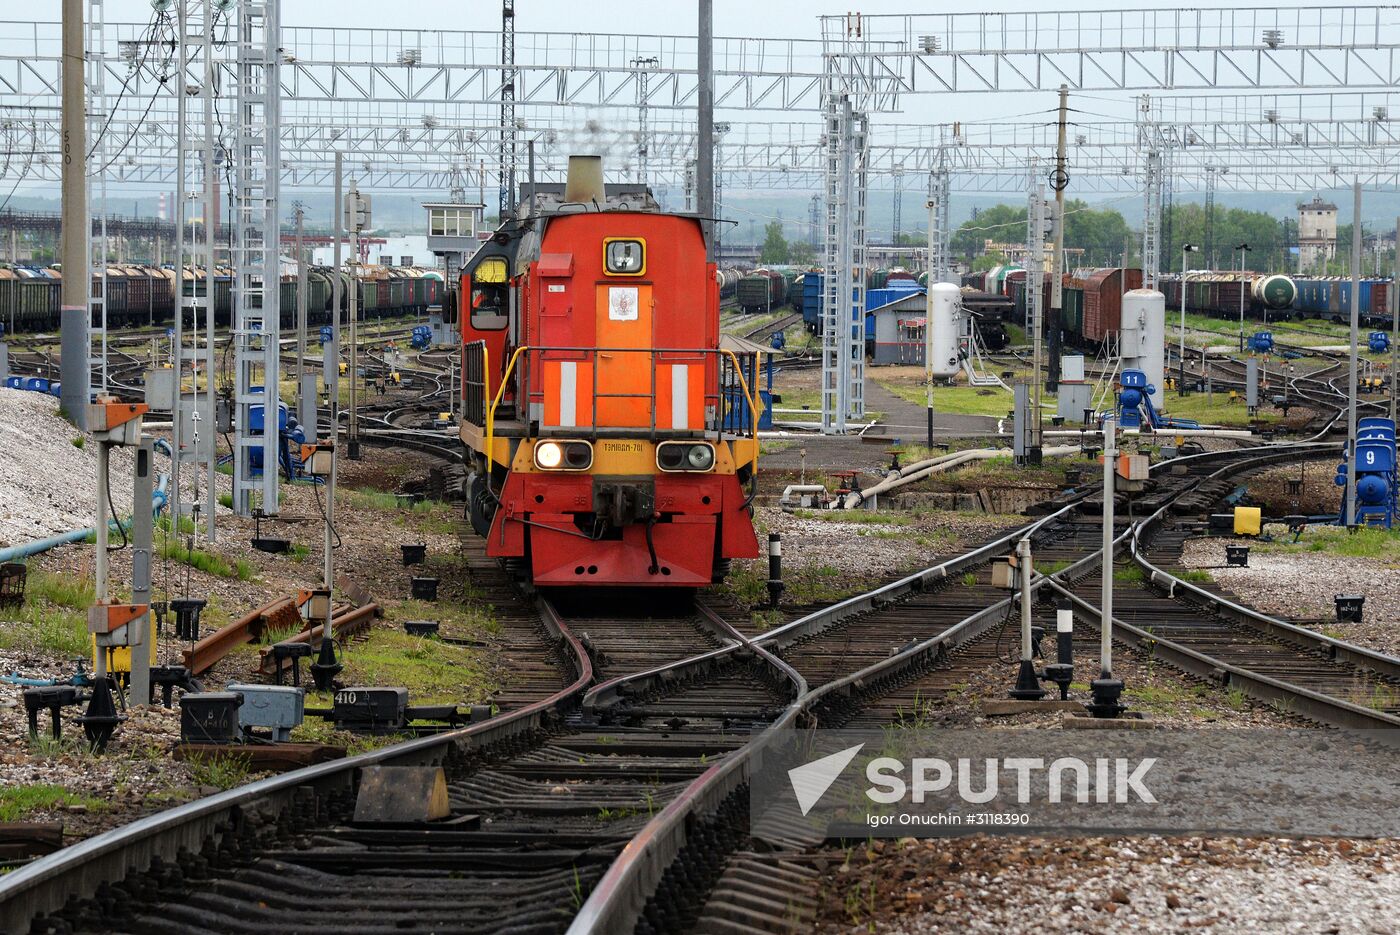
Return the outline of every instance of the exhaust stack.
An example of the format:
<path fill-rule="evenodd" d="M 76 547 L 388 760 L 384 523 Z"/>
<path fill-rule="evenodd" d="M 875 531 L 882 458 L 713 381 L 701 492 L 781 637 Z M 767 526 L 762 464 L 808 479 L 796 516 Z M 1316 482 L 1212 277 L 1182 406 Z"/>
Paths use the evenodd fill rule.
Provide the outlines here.
<path fill-rule="evenodd" d="M 571 155 L 569 158 L 564 199 L 566 203 L 596 203 L 600 205 L 606 202 L 603 175 L 602 157 L 594 155 Z"/>

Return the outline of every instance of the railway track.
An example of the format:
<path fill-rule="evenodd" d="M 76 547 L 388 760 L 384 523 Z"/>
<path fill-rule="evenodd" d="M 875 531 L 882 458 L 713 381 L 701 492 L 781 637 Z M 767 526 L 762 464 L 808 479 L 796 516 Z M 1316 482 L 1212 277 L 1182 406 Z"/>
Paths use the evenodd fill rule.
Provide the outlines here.
<path fill-rule="evenodd" d="M 748 339 L 766 337 L 775 333 L 785 330 L 793 324 L 802 320 L 802 314 L 799 310 L 765 323 L 741 333 L 741 337 Z"/>
<path fill-rule="evenodd" d="M 996 638 L 1016 605 L 990 583 L 987 562 L 1030 534 L 1040 562 L 1062 555 L 1071 565 L 1034 583 L 1042 614 L 1052 593 L 1074 595 L 1083 624 L 1093 623 L 1098 531 L 1090 488 L 1048 516 L 938 565 L 749 638 L 713 607 L 663 608 L 636 617 L 547 603 L 509 623 L 525 677 L 495 701 L 502 711 L 492 720 L 271 779 L 165 812 L 77 845 L 0 879 L 0 927 L 9 932 L 522 931 L 676 931 L 693 926 L 720 931 L 722 919 L 781 920 L 808 904 L 753 895 L 762 880 L 782 880 L 799 889 L 811 876 L 785 856 L 744 853 L 744 784 L 755 749 L 750 732 L 807 723 L 864 726 L 917 718 L 923 702 L 1004 658 Z M 1151 562 L 1169 560 L 1176 532 L 1162 528 L 1171 506 L 1202 508 L 1239 474 L 1312 453 L 1334 456 L 1328 445 L 1295 445 L 1206 454 L 1155 466 L 1158 489 L 1138 502 L 1156 511 L 1122 526 L 1117 545 L 1145 574 L 1142 594 L 1119 605 L 1119 638 L 1193 674 L 1270 700 L 1284 698 L 1317 722 L 1400 726 L 1394 710 L 1364 706 L 1365 692 L 1395 684 L 1394 661 L 1321 636 L 1315 640 L 1254 617 L 1211 630 L 1222 596 L 1198 593 Z M 446 770 L 452 815 L 445 821 L 376 828 L 353 822 L 356 792 L 366 767 L 437 764 Z M 472 559 L 473 578 L 503 606 L 510 586 L 498 569 L 480 554 Z M 1143 617 L 1168 614 L 1172 634 L 1138 627 Z M 1231 657 L 1251 629 L 1262 636 Z"/>
<path fill-rule="evenodd" d="M 970 602 L 976 610 L 950 625 L 941 611 L 958 602 L 953 593 L 959 586 L 975 591 L 984 585 L 974 551 L 930 578 L 928 571 L 905 581 L 913 598 L 887 591 L 883 598 L 873 596 L 861 619 L 796 645 L 826 649 L 808 658 L 785 650 L 782 655 L 811 678 L 814 688 L 778 726 L 804 721 L 829 726 L 874 727 L 925 716 L 928 702 L 1005 657 L 997 638 L 1014 602 L 988 593 Z M 793 853 L 760 855 L 743 851 L 745 758 L 757 743 L 710 772 L 654 823 L 644 840 L 649 853 L 636 848 L 610 869 L 570 931 L 733 931 L 736 920 L 750 929 L 793 930 L 792 913 L 815 903 L 810 893 L 788 893 L 784 899 L 754 897 L 753 880 L 767 871 L 789 876 L 797 886 L 810 875 Z M 1261 615 L 1238 608 L 1274 634 L 1217 631 L 1190 646 L 1184 641 L 1191 627 L 1205 634 L 1223 605 L 1203 591 L 1200 606 L 1177 605 L 1177 618 L 1189 613 L 1197 623 L 1177 629 L 1181 644 L 1132 624 L 1133 602 L 1115 617 L 1118 643 L 1144 650 L 1187 673 L 1280 705 L 1324 725 L 1400 727 L 1400 717 L 1389 707 L 1358 704 L 1367 691 L 1386 690 L 1400 673 L 1400 661 L 1277 623 L 1264 623 Z M 1075 519 L 1070 506 L 990 547 L 1004 551 L 1011 538 L 1030 533 L 1041 561 L 1059 554 L 1077 558 L 1067 569 L 1036 579 L 1042 622 L 1050 612 L 1047 597 L 1094 588 L 1099 525 L 1091 519 Z M 1147 519 L 1127 522 L 1115 548 L 1128 548 L 1138 561 L 1138 537 L 1178 499 L 1211 497 L 1210 487 L 1242 469 L 1253 471 L 1312 452 L 1330 457 L 1323 446 L 1209 454 L 1181 460 L 1186 474 L 1165 480 L 1176 492 L 1162 495 L 1163 507 Z M 917 607 L 928 620 L 921 640 L 898 647 L 898 621 Z M 842 651 L 861 669 L 838 676 L 831 660 Z M 1076 608 L 1084 623 L 1096 622 L 1094 605 L 1080 597 Z M 1154 568 L 1147 574 L 1174 595 L 1184 582 L 1169 582 Z M 766 645 L 782 645 L 787 638 L 780 631 L 760 638 Z M 839 642 L 842 630 L 859 626 L 860 640 Z M 881 660 L 868 664 L 882 642 L 889 647 Z M 712 892 L 695 893 L 697 879 L 713 886 Z M 1150 616 L 1162 608 L 1144 604 L 1142 613 Z M 687 824 L 704 829 L 687 836 Z M 1290 639 L 1278 638 L 1280 624 Z"/>

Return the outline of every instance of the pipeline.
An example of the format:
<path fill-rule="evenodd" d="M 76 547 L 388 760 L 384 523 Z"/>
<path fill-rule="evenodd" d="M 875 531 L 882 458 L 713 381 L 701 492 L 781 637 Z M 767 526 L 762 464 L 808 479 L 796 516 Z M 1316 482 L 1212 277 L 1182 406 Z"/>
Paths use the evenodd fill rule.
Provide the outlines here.
<path fill-rule="evenodd" d="M 63 545 L 81 541 L 95 534 L 96 527 L 92 526 L 63 533 L 40 540 L 0 550 L 0 563 L 10 562 L 29 557 Z M 167 490 L 169 475 L 164 473 L 159 475 L 157 487 L 152 496 L 152 512 L 158 516 L 165 505 L 168 497 Z M 115 521 L 108 521 L 109 529 L 117 529 Z M 123 529 L 129 525 L 129 520 L 121 525 Z"/>
<path fill-rule="evenodd" d="M 868 498 L 896 489 L 908 483 L 925 478 L 933 473 L 950 469 L 974 460 L 982 460 L 1009 455 L 1008 448 L 983 448 L 955 452 L 911 464 L 888 476 L 882 481 L 867 489 L 850 493 L 842 499 L 839 508 L 852 509 Z M 1078 445 L 1054 447 L 1044 450 L 1043 455 L 1048 456 L 1068 455 L 1079 453 L 1081 449 Z"/>

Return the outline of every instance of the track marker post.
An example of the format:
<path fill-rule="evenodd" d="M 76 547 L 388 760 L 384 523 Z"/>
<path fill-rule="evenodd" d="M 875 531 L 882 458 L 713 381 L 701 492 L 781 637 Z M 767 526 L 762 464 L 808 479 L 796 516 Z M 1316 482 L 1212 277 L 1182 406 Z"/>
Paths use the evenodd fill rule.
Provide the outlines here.
<path fill-rule="evenodd" d="M 1019 587 L 1021 610 L 1021 653 L 1016 684 L 1009 694 L 1014 699 L 1026 701 L 1037 701 L 1044 698 L 1046 691 L 1040 687 L 1039 678 L 1034 666 L 1033 653 L 1031 591 L 1031 580 L 1033 572 L 1030 537 L 1026 536 L 1019 540 L 1016 547 L 1017 567 L 1017 579 Z"/>
<path fill-rule="evenodd" d="M 1115 419 L 1110 415 L 1103 422 L 1103 515 L 1100 616 L 1100 677 L 1091 682 L 1092 702 L 1088 707 L 1092 715 L 1099 718 L 1117 718 L 1125 709 L 1120 700 L 1124 682 L 1112 676 L 1112 633 L 1113 597 L 1114 483 L 1115 465 L 1118 454 Z"/>

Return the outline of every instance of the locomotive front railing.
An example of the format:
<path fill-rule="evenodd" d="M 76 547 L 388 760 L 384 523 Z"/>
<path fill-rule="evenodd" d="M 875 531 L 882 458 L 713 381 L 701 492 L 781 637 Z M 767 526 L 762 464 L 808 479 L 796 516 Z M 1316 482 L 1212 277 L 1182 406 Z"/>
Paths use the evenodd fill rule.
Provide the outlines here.
<path fill-rule="evenodd" d="M 757 373 L 757 354 L 743 356 L 754 359 L 748 371 L 733 350 L 710 348 L 657 348 L 558 346 L 527 346 L 514 349 L 484 415 L 484 421 L 488 451 L 492 449 L 497 411 L 518 368 L 527 417 L 530 404 L 544 407 L 544 389 L 532 386 L 532 368 L 541 368 L 548 359 L 591 363 L 589 421 L 567 426 L 544 426 L 550 429 L 570 428 L 592 437 L 614 430 L 645 429 L 652 439 L 666 432 L 683 432 L 687 429 L 661 429 L 657 427 L 657 365 L 683 362 L 666 358 L 699 357 L 702 361 L 713 357 L 718 367 L 713 392 L 707 384 L 703 394 L 704 425 L 693 430 L 719 435 L 727 433 L 757 438 L 759 399 L 746 374 Z M 604 355 L 644 355 L 649 369 L 649 389 L 641 392 L 609 392 L 607 386 L 599 387 L 599 360 Z M 648 401 L 650 416 L 646 425 L 599 425 L 599 400 L 641 399 Z M 476 391 L 484 401 L 489 391 L 487 356 L 483 342 L 475 342 L 467 348 L 481 347 L 473 353 L 482 366 L 479 378 L 464 370 L 464 389 L 468 395 L 466 415 L 472 421 L 471 394 Z M 740 401 L 747 406 L 747 416 L 734 413 Z"/>

